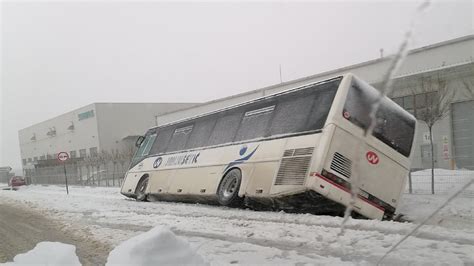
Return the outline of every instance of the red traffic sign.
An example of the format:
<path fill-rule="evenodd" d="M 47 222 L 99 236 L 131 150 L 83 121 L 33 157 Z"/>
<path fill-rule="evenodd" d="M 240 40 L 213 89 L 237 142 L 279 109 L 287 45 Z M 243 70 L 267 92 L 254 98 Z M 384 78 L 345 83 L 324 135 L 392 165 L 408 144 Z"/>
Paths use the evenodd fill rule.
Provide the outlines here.
<path fill-rule="evenodd" d="M 69 159 L 69 156 L 67 152 L 60 152 L 59 154 L 58 152 L 57 158 L 60 162 L 64 162 Z"/>

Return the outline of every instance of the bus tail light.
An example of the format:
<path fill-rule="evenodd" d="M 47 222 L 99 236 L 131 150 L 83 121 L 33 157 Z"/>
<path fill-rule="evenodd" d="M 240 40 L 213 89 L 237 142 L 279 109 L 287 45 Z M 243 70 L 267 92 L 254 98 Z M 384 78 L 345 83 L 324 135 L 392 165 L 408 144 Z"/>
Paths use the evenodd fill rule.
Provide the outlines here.
<path fill-rule="evenodd" d="M 322 174 L 321 172 L 322 176 L 323 176 L 327 178 L 338 185 L 344 187 L 346 191 L 351 189 L 350 183 L 334 174 L 331 173 L 323 169 Z"/>
<path fill-rule="evenodd" d="M 368 193 L 364 191 L 359 189 L 359 195 L 367 199 L 369 198 L 369 194 Z"/>

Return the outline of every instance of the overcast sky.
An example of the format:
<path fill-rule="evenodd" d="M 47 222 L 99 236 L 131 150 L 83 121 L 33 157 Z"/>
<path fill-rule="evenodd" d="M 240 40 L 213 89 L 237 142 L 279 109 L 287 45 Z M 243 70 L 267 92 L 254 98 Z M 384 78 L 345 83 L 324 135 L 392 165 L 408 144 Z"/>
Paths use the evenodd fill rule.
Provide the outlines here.
<path fill-rule="evenodd" d="M 379 57 L 379 49 L 384 48 L 386 54 L 396 50 L 419 1 L 354 1 L 333 1 L 300 3 L 271 2 L 261 3 L 243 2 L 211 3 L 117 2 L 107 1 L 95 3 L 87 2 L 1 2 L 2 40 L 0 166 L 9 165 L 17 168 L 21 166 L 18 139 L 18 130 L 93 102 L 202 102 L 278 83 L 280 63 L 284 81 L 306 76 Z M 473 5 L 471 1 L 435 1 L 419 20 L 411 47 L 418 47 L 473 33 Z"/>

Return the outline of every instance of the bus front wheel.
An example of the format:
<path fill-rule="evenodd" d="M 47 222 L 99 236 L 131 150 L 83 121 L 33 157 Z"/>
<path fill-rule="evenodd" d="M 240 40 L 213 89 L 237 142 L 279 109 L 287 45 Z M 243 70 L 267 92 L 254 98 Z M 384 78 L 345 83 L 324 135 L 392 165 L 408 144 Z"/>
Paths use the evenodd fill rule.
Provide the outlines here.
<path fill-rule="evenodd" d="M 149 177 L 147 176 L 143 176 L 145 177 L 142 177 L 138 183 L 138 184 L 135 191 L 136 199 L 138 201 L 146 201 L 147 195 L 145 194 L 147 186 L 148 186 Z"/>
<path fill-rule="evenodd" d="M 240 187 L 242 178 L 240 169 L 233 169 L 226 173 L 226 174 L 221 181 L 218 188 L 217 195 L 218 200 L 220 204 L 224 206 L 235 207 L 239 206 L 242 202 L 242 198 L 239 197 L 238 194 Z"/>

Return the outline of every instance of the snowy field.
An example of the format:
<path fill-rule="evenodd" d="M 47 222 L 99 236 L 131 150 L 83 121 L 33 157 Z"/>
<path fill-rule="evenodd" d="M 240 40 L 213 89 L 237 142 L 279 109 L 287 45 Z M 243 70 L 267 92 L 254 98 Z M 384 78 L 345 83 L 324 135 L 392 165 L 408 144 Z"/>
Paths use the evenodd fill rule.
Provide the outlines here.
<path fill-rule="evenodd" d="M 0 190 L 0 201 L 9 204 L 34 209 L 62 223 L 66 229 L 115 246 L 155 227 L 168 228 L 180 239 L 190 244 L 191 249 L 211 265 L 232 264 L 291 264 L 374 265 L 388 249 L 411 230 L 417 224 L 385 221 L 361 220 L 350 219 L 343 234 L 340 234 L 342 218 L 304 214 L 289 214 L 281 212 L 259 212 L 213 206 L 178 203 L 155 202 L 151 203 L 136 202 L 119 195 L 119 188 L 70 187 L 70 194 L 66 196 L 65 187 L 33 185 L 21 188 L 17 191 Z M 416 233 L 402 244 L 383 261 L 383 265 L 421 264 L 474 265 L 474 206 L 472 198 L 463 196 L 455 199 Z M 415 222 L 421 220 L 442 204 L 449 195 L 411 195 L 405 194 L 399 210 Z"/>

